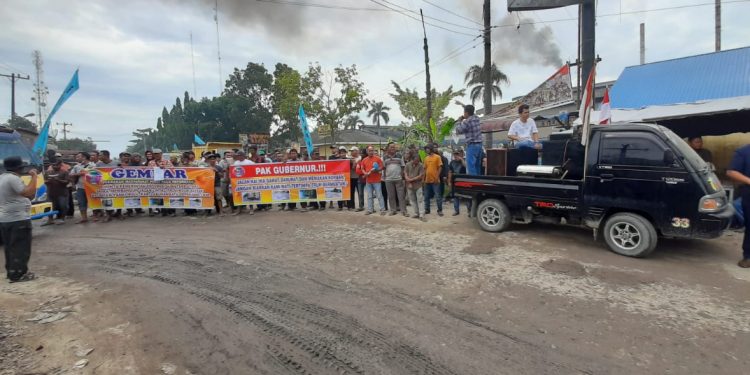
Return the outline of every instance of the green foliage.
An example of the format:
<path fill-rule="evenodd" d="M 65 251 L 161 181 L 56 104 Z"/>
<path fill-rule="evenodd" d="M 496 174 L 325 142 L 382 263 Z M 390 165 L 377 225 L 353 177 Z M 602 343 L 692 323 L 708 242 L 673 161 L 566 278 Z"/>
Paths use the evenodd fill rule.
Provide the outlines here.
<path fill-rule="evenodd" d="M 278 143 L 285 144 L 292 141 L 298 141 L 301 137 L 301 130 L 299 126 L 298 109 L 301 102 L 301 74 L 285 64 L 277 63 L 273 75 L 274 79 L 272 93 L 273 91 L 273 112 L 275 116 L 273 120 L 276 125 L 276 130 L 273 136 Z"/>
<path fill-rule="evenodd" d="M 482 99 L 484 94 L 484 68 L 478 65 L 472 65 L 465 75 L 465 81 L 467 88 L 471 86 L 470 96 L 473 105 L 478 99 Z M 492 98 L 502 98 L 502 91 L 500 87 L 501 83 L 509 84 L 510 82 L 506 74 L 500 71 L 493 62 L 490 72 L 492 79 Z"/>
<path fill-rule="evenodd" d="M 88 152 L 97 150 L 97 145 L 90 139 L 71 138 L 66 140 L 57 140 L 56 142 L 58 149 L 63 150 L 67 150 L 84 151 Z"/>
<path fill-rule="evenodd" d="M 399 104 L 399 108 L 403 116 L 413 123 L 419 123 L 423 124 L 428 123 L 427 112 L 426 97 L 421 97 L 416 89 L 402 88 L 393 80 L 392 83 L 396 92 L 389 95 Z M 454 98 L 463 96 L 465 92 L 463 89 L 455 91 L 451 85 L 446 91 L 439 92 L 435 89 L 432 90 L 433 106 L 433 118 L 440 120 L 443 118 L 445 110 Z"/>
<path fill-rule="evenodd" d="M 368 107 L 367 94 L 364 83 L 359 80 L 356 64 L 349 67 L 340 66 L 335 68 L 332 76 L 324 74 L 320 65 L 316 63 L 310 65 L 301 82 L 301 97 L 307 115 L 311 118 L 315 119 L 318 123 L 331 126 L 332 137 L 335 141 L 335 133 L 345 122 L 348 117 L 360 112 Z"/>
<path fill-rule="evenodd" d="M 36 125 L 25 117 L 17 116 L 17 115 L 8 121 L 9 128 L 17 129 L 21 129 L 30 130 L 36 132 L 38 132 Z"/>

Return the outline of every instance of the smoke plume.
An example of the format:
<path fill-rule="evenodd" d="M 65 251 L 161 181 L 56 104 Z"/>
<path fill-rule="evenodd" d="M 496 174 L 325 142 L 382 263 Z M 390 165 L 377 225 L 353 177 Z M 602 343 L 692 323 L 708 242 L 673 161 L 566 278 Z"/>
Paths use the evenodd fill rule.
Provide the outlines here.
<path fill-rule="evenodd" d="M 264 30 L 273 39 L 279 41 L 298 36 L 302 33 L 306 9 L 298 6 L 281 5 L 272 3 L 247 0 L 218 0 L 219 22 L 229 22 L 245 28 L 256 28 Z M 201 9 L 205 9 L 207 14 L 213 15 L 213 10 L 215 6 L 215 0 L 191 0 L 191 2 Z M 179 0 L 165 0 L 181 4 Z"/>
<path fill-rule="evenodd" d="M 560 56 L 560 49 L 555 42 L 552 29 L 548 26 L 537 27 L 533 20 L 528 18 L 519 18 L 512 15 L 507 15 L 497 24 L 502 25 L 519 25 L 521 26 L 499 27 L 493 31 L 492 40 L 494 51 L 494 60 L 499 64 L 511 62 L 558 67 L 562 66 L 563 62 Z"/>

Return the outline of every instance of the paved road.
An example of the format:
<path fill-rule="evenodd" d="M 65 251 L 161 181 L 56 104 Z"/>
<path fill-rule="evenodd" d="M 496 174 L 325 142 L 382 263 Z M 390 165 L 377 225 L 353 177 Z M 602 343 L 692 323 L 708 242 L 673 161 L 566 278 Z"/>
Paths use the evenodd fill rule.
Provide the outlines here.
<path fill-rule="evenodd" d="M 8 317 L 31 317 L 40 304 L 74 306 L 68 318 L 45 326 L 17 320 L 18 339 L 33 362 L 27 369 L 41 372 L 65 368 L 75 361 L 65 345 L 96 345 L 86 368 L 93 373 L 163 373 L 354 374 L 513 374 L 748 373 L 750 346 L 750 273 L 735 267 L 741 235 L 735 234 L 713 241 L 665 241 L 650 259 L 630 259 L 610 253 L 585 230 L 548 226 L 519 226 L 504 234 L 486 234 L 465 217 L 431 219 L 427 224 L 401 217 L 370 217 L 348 212 L 273 213 L 217 218 L 139 218 L 105 224 L 71 225 L 42 228 L 36 232 L 33 264 L 42 277 L 34 283 L 5 285 L 0 290 L 0 304 Z M 48 348 L 62 348 L 60 354 L 41 356 L 33 348 L 41 342 Z"/>

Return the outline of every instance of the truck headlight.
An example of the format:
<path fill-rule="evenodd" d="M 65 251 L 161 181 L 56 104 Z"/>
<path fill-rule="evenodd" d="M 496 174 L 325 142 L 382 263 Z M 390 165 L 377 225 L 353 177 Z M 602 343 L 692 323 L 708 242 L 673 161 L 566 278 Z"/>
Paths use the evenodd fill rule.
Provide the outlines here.
<path fill-rule="evenodd" d="M 720 211 L 726 204 L 726 198 L 722 197 L 710 196 L 705 196 L 701 198 L 699 205 L 699 211 L 705 213 L 710 213 Z"/>

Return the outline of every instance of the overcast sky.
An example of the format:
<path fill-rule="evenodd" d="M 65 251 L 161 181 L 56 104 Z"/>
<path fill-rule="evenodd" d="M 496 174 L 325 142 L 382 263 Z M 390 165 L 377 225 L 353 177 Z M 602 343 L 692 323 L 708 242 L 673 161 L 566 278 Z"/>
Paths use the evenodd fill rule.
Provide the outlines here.
<path fill-rule="evenodd" d="M 433 86 L 442 91 L 450 85 L 462 89 L 464 73 L 469 66 L 483 63 L 480 29 L 482 0 L 263 0 L 218 0 L 223 78 L 219 79 L 216 27 L 213 17 L 213 0 L 52 1 L 6 0 L 0 18 L 0 74 L 19 73 L 31 75 L 32 80 L 17 82 L 16 113 L 22 115 L 37 111 L 32 98 L 34 71 L 32 50 L 40 50 L 44 58 L 44 81 L 49 88 L 48 107 L 52 107 L 76 68 L 80 68 L 80 90 L 64 105 L 52 122 L 73 122 L 71 137 L 91 137 L 115 153 L 125 148 L 134 129 L 154 127 L 164 105 L 169 106 L 185 91 L 194 92 L 189 33 L 193 34 L 197 97 L 211 97 L 220 93 L 220 84 L 234 67 L 243 67 L 250 61 L 262 63 L 271 71 L 277 62 L 284 62 L 303 72 L 310 61 L 318 61 L 327 71 L 338 65 L 356 64 L 372 100 L 385 101 L 390 108 L 391 122 L 397 124 L 403 119 L 395 102 L 387 95 L 392 91 L 391 80 L 424 91 L 423 58 L 421 24 L 399 13 L 388 10 L 377 3 L 424 11 L 428 22 L 451 30 L 427 25 Z M 712 0 L 599 0 L 596 50 L 603 60 L 598 67 L 598 81 L 617 79 L 624 67 L 639 64 L 639 23 L 646 22 L 646 61 L 651 62 L 714 51 L 714 9 Z M 555 71 L 561 62 L 575 60 L 577 49 L 577 7 L 508 15 L 505 0 L 493 0 L 492 25 L 511 25 L 493 29 L 493 55 L 512 83 L 503 88 L 503 101 L 530 91 Z M 723 50 L 748 46 L 750 1 L 726 0 L 723 7 Z M 10 117 L 10 80 L 0 78 L 0 119 Z M 446 114 L 456 116 L 462 112 L 460 106 L 451 105 Z M 300 3 L 349 8 L 343 9 L 303 6 L 288 3 Z"/>

